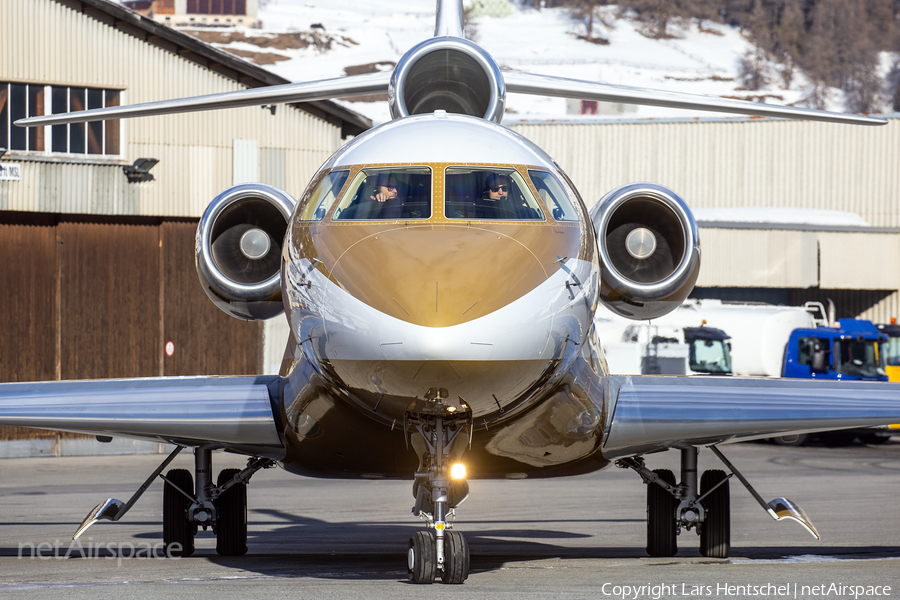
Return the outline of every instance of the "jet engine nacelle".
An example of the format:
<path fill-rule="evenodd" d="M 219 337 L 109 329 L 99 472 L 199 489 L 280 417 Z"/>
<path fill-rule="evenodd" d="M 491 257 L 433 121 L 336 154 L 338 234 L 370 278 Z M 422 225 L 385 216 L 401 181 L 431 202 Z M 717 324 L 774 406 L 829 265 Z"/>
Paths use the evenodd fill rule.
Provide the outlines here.
<path fill-rule="evenodd" d="M 296 200 L 284 191 L 268 185 L 253 183 L 235 186 L 223 192 L 210 203 L 200 221 L 196 238 L 195 263 L 201 284 L 208 297 L 222 310 L 232 316 L 247 320 L 259 320 L 271 318 L 283 312 L 280 279 L 282 245 Z"/>
<path fill-rule="evenodd" d="M 499 68 L 491 56 L 476 44 L 462 38 L 450 37 L 436 37 L 421 43 L 409 50 L 400 60 L 395 68 L 388 89 L 389 103 L 392 117 L 397 118 L 418 114 L 432 113 L 436 110 L 444 110 L 449 113 L 469 115 L 500 123 L 504 112 L 506 89 L 504 80 Z"/>
<path fill-rule="evenodd" d="M 600 298 L 604 305 L 617 314 L 635 320 L 656 318 L 673 310 L 682 303 L 692 290 L 699 274 L 700 250 L 696 223 L 688 206 L 678 195 L 663 186 L 647 183 L 635 183 L 622 186 L 605 195 L 590 212 L 597 235 L 602 270 Z"/>

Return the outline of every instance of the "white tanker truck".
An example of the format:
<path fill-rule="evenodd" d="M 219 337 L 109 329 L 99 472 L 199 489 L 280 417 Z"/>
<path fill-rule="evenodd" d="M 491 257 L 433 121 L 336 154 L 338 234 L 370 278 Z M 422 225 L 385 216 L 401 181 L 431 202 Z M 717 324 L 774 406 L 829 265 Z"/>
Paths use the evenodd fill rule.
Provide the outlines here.
<path fill-rule="evenodd" d="M 618 374 L 703 374 L 775 377 L 781 377 L 784 348 L 793 330 L 827 324 L 824 308 L 821 303 L 809 303 L 802 307 L 776 306 L 764 304 L 733 304 L 716 300 L 700 300 L 688 299 L 681 307 L 662 317 L 642 323 L 605 315 L 597 319 L 595 323 L 611 372 Z"/>

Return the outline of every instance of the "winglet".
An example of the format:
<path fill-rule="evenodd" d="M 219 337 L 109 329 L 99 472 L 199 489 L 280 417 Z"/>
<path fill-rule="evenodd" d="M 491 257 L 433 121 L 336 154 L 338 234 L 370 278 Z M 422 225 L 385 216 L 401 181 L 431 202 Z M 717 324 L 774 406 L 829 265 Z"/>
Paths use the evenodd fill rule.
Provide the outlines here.
<path fill-rule="evenodd" d="M 116 521 L 121 508 L 124 503 L 119 500 L 110 498 L 94 507 L 85 518 L 74 534 L 72 539 L 77 540 L 82 534 L 86 530 L 92 525 L 101 519 L 113 521 Z"/>
<path fill-rule="evenodd" d="M 803 509 L 787 498 L 780 497 L 775 499 L 767 504 L 768 508 L 767 512 L 777 521 L 785 519 L 796 521 L 818 540 L 822 539 L 817 530 Z"/>
<path fill-rule="evenodd" d="M 777 498 L 767 504 L 760 495 L 747 480 L 721 452 L 714 444 L 709 447 L 742 483 L 756 500 L 774 520 L 778 521 L 786 519 L 796 521 L 818 540 L 822 539 L 817 530 L 803 509 L 789 499 L 782 497 Z"/>

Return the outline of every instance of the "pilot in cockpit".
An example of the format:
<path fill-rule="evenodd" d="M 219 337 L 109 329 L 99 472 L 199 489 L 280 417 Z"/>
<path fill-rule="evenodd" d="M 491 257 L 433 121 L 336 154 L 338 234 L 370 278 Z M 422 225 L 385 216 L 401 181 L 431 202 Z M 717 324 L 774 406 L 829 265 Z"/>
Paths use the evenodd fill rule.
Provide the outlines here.
<path fill-rule="evenodd" d="M 505 174 L 491 173 L 485 180 L 483 199 L 489 201 L 507 201 L 510 185 L 509 179 Z"/>
<path fill-rule="evenodd" d="M 370 197 L 370 199 L 378 202 L 385 202 L 397 199 L 399 192 L 399 187 L 395 178 L 391 175 L 380 175 L 375 183 L 373 194 Z"/>

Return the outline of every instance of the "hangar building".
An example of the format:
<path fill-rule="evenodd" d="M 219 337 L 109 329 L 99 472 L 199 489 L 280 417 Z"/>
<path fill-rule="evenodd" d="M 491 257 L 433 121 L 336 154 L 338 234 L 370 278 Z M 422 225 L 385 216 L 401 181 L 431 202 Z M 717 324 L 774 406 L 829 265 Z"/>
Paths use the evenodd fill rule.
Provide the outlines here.
<path fill-rule="evenodd" d="M 657 182 L 677 192 L 697 213 L 701 246 L 701 271 L 693 297 L 799 305 L 807 301 L 834 300 L 838 317 L 858 317 L 882 323 L 900 315 L 900 170 L 896 169 L 900 148 L 900 115 L 888 115 L 888 126 L 870 127 L 756 118 L 701 118 L 657 120 L 537 121 L 519 120 L 509 125 L 551 154 L 572 178 L 588 206 L 621 184 L 639 181 Z M 844 221 L 816 218 L 814 210 L 853 212 L 861 218 Z M 718 210 L 756 206 L 750 213 L 778 223 L 738 219 L 740 211 Z"/>
<path fill-rule="evenodd" d="M 0 147 L 8 149 L 0 160 L 0 334 L 0 381 L 15 381 L 170 375 L 243 374 L 271 370 L 266 361 L 280 364 L 283 346 L 266 348 L 264 331 L 279 324 L 243 323 L 224 314 L 209 302 L 199 285 L 193 262 L 194 238 L 200 215 L 215 195 L 235 184 L 256 180 L 277 186 L 298 197 L 320 164 L 341 145 L 343 136 L 358 134 L 371 126 L 370 120 L 328 101 L 263 109 L 257 107 L 110 122 L 21 129 L 10 124 L 23 116 L 231 91 L 289 82 L 252 64 L 106 0 L 3 0 L 0 4 Z M 147 175 L 131 172 L 140 159 L 158 160 Z M 0 440 L 22 435 L 21 431 L 0 428 Z"/>
<path fill-rule="evenodd" d="M 207 203 L 228 186 L 249 181 L 270 183 L 298 197 L 317 167 L 349 136 L 371 127 L 370 121 L 332 102 L 315 102 L 263 110 L 259 107 L 23 130 L 10 124 L 22 116 L 214 93 L 287 82 L 280 77 L 107 0 L 3 0 L 0 4 L 0 147 L 10 148 L 0 160 L 0 302 L 0 381 L 274 372 L 281 358 L 284 322 L 242 323 L 219 312 L 200 290 L 192 259 L 196 224 Z M 589 206 L 617 185 L 647 179 L 673 188 L 694 208 L 754 207 L 839 210 L 857 214 L 869 225 L 816 223 L 802 219 L 774 224 L 719 217 L 701 220 L 702 268 L 695 296 L 795 304 L 832 298 L 840 316 L 860 316 L 881 322 L 900 314 L 900 170 L 900 117 L 879 128 L 759 119 L 706 119 L 533 122 L 522 120 L 510 125 L 550 153 L 572 177 Z M 65 454 L 64 444 L 81 442 L 50 435 L 38 451 Z M 142 158 L 160 161 L 146 174 L 134 173 Z M 0 430 L 0 440 L 22 437 L 23 431 Z"/>

